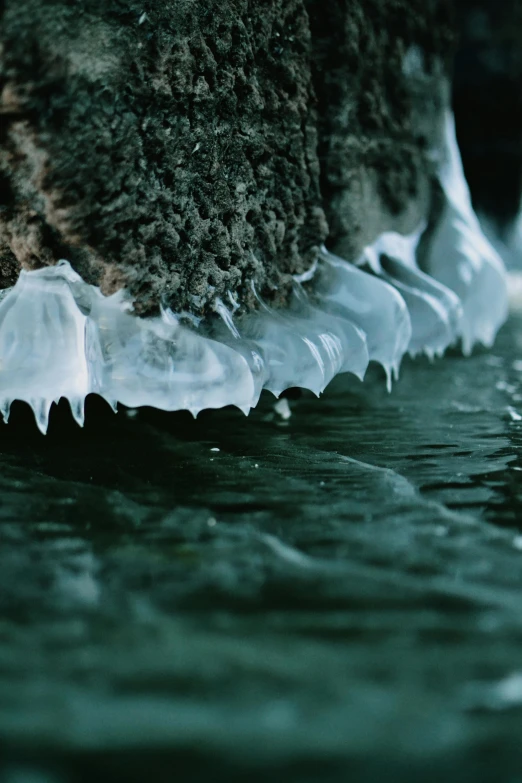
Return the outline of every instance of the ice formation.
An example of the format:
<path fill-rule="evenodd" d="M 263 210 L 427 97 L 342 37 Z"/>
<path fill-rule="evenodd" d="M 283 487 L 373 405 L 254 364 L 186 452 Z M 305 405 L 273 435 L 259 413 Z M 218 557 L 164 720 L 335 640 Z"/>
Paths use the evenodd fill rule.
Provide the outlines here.
<path fill-rule="evenodd" d="M 379 362 L 386 370 L 389 385 L 405 353 L 439 355 L 459 340 L 467 353 L 477 341 L 489 347 L 507 314 L 506 280 L 502 261 L 482 233 L 472 209 L 456 143 L 452 117 L 448 116 L 439 173 L 445 204 L 430 243 L 425 269 L 418 269 L 417 248 L 423 229 L 408 237 L 386 232 L 353 265 L 323 249 L 310 274 L 296 278 L 292 298 L 286 310 L 275 310 L 259 299 L 257 311 L 236 318 L 235 307 L 218 300 L 215 317 L 196 325 L 166 310 L 154 318 L 144 319 L 133 316 L 123 291 L 106 298 L 94 287 L 86 284 L 65 260 L 42 270 L 21 273 L 19 280 L 0 300 L 0 410 L 7 421 L 12 400 L 24 400 L 33 408 L 39 428 L 45 433 L 51 404 L 63 397 L 69 400 L 75 419 L 82 425 L 85 396 L 91 392 L 99 394 L 115 408 L 117 401 L 129 407 L 151 406 L 166 410 L 187 409 L 196 415 L 201 409 L 235 405 L 246 412 L 256 404 L 263 388 L 278 396 L 288 387 L 304 387 L 319 395 L 337 373 L 350 372 L 363 379 L 369 360 Z"/>
<path fill-rule="evenodd" d="M 453 115 L 448 113 L 446 119 L 445 142 L 439 174 L 445 200 L 443 213 L 438 223 L 431 245 L 427 271 L 440 283 L 455 292 L 462 302 L 463 314 L 460 331 L 464 353 L 469 353 L 476 341 L 491 347 L 498 330 L 506 318 L 508 306 L 505 268 L 502 259 L 485 236 L 472 207 L 469 191 L 465 179 L 456 139 Z"/>

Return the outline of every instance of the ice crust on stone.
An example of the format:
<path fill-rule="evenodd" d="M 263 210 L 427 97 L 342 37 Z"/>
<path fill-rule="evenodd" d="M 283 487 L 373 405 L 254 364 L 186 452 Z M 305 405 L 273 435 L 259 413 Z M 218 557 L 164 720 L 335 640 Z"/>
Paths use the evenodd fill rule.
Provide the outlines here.
<path fill-rule="evenodd" d="M 355 324 L 335 317 L 313 305 L 297 281 L 287 310 L 276 310 L 261 302 L 257 312 L 244 319 L 244 334 L 258 347 L 267 367 L 267 376 L 264 387 L 278 397 L 285 389 L 296 386 L 306 388 L 318 396 L 338 373 L 350 371 L 362 379 L 369 361 L 365 335 Z"/>
<path fill-rule="evenodd" d="M 365 334 L 368 358 L 381 364 L 385 370 L 390 386 L 392 373 L 397 375 L 402 357 L 407 351 L 412 336 L 411 319 L 405 301 L 395 289 L 387 283 L 332 254 L 323 248 L 321 254 L 321 262 L 314 283 L 314 296 L 318 303 L 332 315 L 349 323 L 353 323 Z"/>
<path fill-rule="evenodd" d="M 231 312 L 220 301 L 216 309 L 230 333 L 225 335 L 223 328 L 214 328 L 214 334 L 241 352 L 248 362 L 255 380 L 256 393 L 252 404 L 256 404 L 263 387 L 277 396 L 290 387 L 307 388 L 318 396 L 336 374 L 346 371 L 352 372 L 362 379 L 369 361 L 365 335 L 356 325 L 335 317 L 313 306 L 297 282 L 289 308 L 283 312 L 272 308 L 260 301 L 258 311 L 241 320 L 239 326 L 241 333 L 233 321 Z"/>
<path fill-rule="evenodd" d="M 288 305 L 283 309 L 272 308 L 259 298 L 256 311 L 238 317 L 236 300 L 216 301 L 214 316 L 201 321 L 165 310 L 155 318 L 142 319 L 133 315 L 124 291 L 105 298 L 98 289 L 85 283 L 66 261 L 37 271 L 22 272 L 17 283 L 0 297 L 0 411 L 7 420 L 12 400 L 23 400 L 33 408 L 39 429 L 46 432 L 50 406 L 62 397 L 68 399 L 76 422 L 83 424 L 85 396 L 93 391 L 106 399 L 115 409 L 118 402 L 130 407 L 151 406 L 170 411 L 184 409 L 196 414 L 202 409 L 235 405 L 247 414 L 265 388 L 278 397 L 288 387 L 304 387 L 319 395 L 337 373 L 349 372 L 363 379 L 369 360 L 382 364 L 390 386 L 404 353 L 438 355 L 459 340 L 467 353 L 476 341 L 490 346 L 507 313 L 506 277 L 501 259 L 483 235 L 471 204 L 457 148 L 452 118 L 448 117 L 439 175 L 444 197 L 443 211 L 428 242 L 426 267 L 418 269 L 417 250 L 424 228 L 407 237 L 389 231 L 378 238 L 353 265 L 322 248 L 310 271 L 296 277 Z"/>
<path fill-rule="evenodd" d="M 395 287 L 406 303 L 411 319 L 411 337 L 407 350 L 413 356 L 424 352 L 431 357 L 442 354 L 448 346 L 456 342 L 459 336 L 463 314 L 460 300 L 455 293 L 418 269 L 416 262 L 416 250 L 421 236 L 420 232 L 409 236 L 404 236 L 389 232 L 382 235 L 373 246 L 365 249 L 365 256 L 371 268 L 381 277 Z"/>
<path fill-rule="evenodd" d="M 468 186 L 465 179 L 457 143 L 453 116 L 448 112 L 446 117 L 443 153 L 439 174 L 444 196 L 444 207 L 430 244 L 427 271 L 431 276 L 457 294 L 462 303 L 463 315 L 460 333 L 464 352 L 469 353 L 476 341 L 488 347 L 492 345 L 498 330 L 507 317 L 508 307 L 506 277 L 503 260 L 485 236 L 472 207 Z"/>
<path fill-rule="evenodd" d="M 120 293 L 105 298 L 95 287 L 86 285 L 66 261 L 55 266 L 32 272 L 23 272 L 16 284 L 0 302 L 0 410 L 6 420 L 13 399 L 25 401 L 32 407 L 40 431 L 47 431 L 50 405 L 63 397 L 69 400 L 75 419 L 82 425 L 84 398 L 91 392 L 101 395 L 114 407 L 118 401 L 132 408 L 147 405 L 166 410 L 186 409 L 196 414 L 203 408 L 235 405 L 246 412 L 250 409 L 254 392 L 254 382 L 248 365 L 242 355 L 225 345 L 184 327 L 170 312 L 153 319 L 141 319 L 130 314 L 124 298 Z"/>
<path fill-rule="evenodd" d="M 88 319 L 95 325 L 97 354 L 95 359 L 97 392 L 109 400 L 115 400 L 129 407 L 153 406 L 167 411 L 185 409 L 197 414 L 204 407 L 222 407 L 232 403 L 248 413 L 255 385 L 247 363 L 240 354 L 223 344 L 202 336 L 182 325 L 172 313 L 167 311 L 160 317 L 149 319 L 137 318 L 125 310 L 122 297 L 117 294 L 107 299 L 94 290 Z"/>
<path fill-rule="evenodd" d="M 15 399 L 27 402 L 33 409 L 38 427 L 45 433 L 51 404 L 63 397 L 69 400 L 73 414 L 78 423 L 83 424 L 83 408 L 85 397 L 90 391 L 90 370 L 87 357 L 86 332 L 86 318 L 76 304 L 69 283 L 78 277 L 66 262 L 56 266 L 31 272 L 22 271 L 16 285 L 8 291 L 0 303 L 0 409 L 6 421 L 8 417 L 11 403 Z"/>

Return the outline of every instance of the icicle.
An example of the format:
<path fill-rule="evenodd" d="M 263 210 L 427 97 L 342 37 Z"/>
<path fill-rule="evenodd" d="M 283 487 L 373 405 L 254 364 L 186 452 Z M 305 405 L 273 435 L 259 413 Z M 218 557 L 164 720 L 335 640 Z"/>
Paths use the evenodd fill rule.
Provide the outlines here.
<path fill-rule="evenodd" d="M 316 341 L 320 346 L 324 356 L 325 376 L 326 384 L 330 382 L 335 375 L 348 372 L 363 380 L 369 361 L 369 357 L 366 336 L 363 330 L 347 319 L 332 314 L 309 297 L 300 284 L 296 283 L 293 296 L 290 303 L 290 312 L 303 319 L 316 331 Z"/>
<path fill-rule="evenodd" d="M 37 398 L 35 399 L 28 400 L 29 404 L 33 411 L 36 423 L 41 433 L 45 435 L 47 433 L 50 409 L 52 401 L 42 398 Z"/>
<path fill-rule="evenodd" d="M 96 288 L 83 282 L 67 263 L 31 272 L 23 271 L 15 286 L 0 295 L 0 413 L 7 422 L 12 399 L 30 403 L 41 431 L 46 432 L 51 403 L 65 397 L 78 424 L 83 425 L 85 396 L 92 391 L 104 397 L 115 411 L 118 401 L 133 409 L 147 404 L 164 410 L 188 409 L 195 417 L 201 409 L 235 405 L 246 413 L 256 404 L 263 387 L 278 395 L 289 386 L 305 387 L 319 395 L 338 372 L 352 372 L 362 379 L 369 359 L 382 363 L 390 383 L 405 352 L 437 355 L 461 336 L 465 352 L 478 340 L 489 346 L 507 313 L 506 283 L 502 262 L 483 235 L 472 209 L 457 149 L 452 119 L 448 117 L 443 161 L 439 173 L 445 196 L 443 213 L 429 241 L 427 272 L 418 270 L 416 253 L 420 232 L 405 237 L 389 231 L 364 251 L 364 262 L 371 268 L 371 274 L 323 250 L 317 262 L 303 275 L 295 277 L 295 289 L 286 308 L 276 309 L 259 300 L 259 310 L 237 317 L 238 302 L 229 294 L 232 312 L 218 300 L 213 324 L 192 317 L 192 326 L 168 310 L 155 318 L 143 319 L 131 315 L 124 291 L 107 298 Z"/>
<path fill-rule="evenodd" d="M 237 309 L 236 303 L 231 298 L 232 314 L 220 299 L 216 299 L 215 309 L 220 319 L 212 324 L 211 336 L 218 341 L 228 345 L 243 356 L 251 371 L 254 384 L 254 390 L 252 398 L 252 407 L 256 406 L 268 378 L 268 371 L 266 363 L 261 351 L 257 345 L 240 334 L 232 313 Z"/>
<path fill-rule="evenodd" d="M 227 329 L 214 326 L 213 335 L 241 352 L 248 361 L 256 382 L 256 400 L 262 385 L 277 396 L 287 387 L 302 386 L 319 395 L 335 375 L 341 372 L 351 372 L 362 379 L 369 361 L 365 335 L 357 326 L 347 320 L 334 316 L 315 304 L 307 295 L 297 281 L 288 308 L 282 313 L 261 304 L 261 313 L 256 315 L 251 314 L 235 322 L 223 302 L 217 301 L 216 309 Z"/>
<path fill-rule="evenodd" d="M 31 272 L 22 271 L 16 284 L 0 302 L 0 392 L 3 398 L 24 400 L 34 408 L 39 429 L 47 428 L 48 406 L 53 399 L 63 396 L 68 398 L 85 397 L 89 390 L 89 376 L 85 352 L 85 317 L 78 308 L 69 287 L 68 280 L 75 278 L 80 279 L 66 263 L 60 265 Z"/>
<path fill-rule="evenodd" d="M 428 356 L 442 354 L 448 346 L 455 343 L 460 332 L 462 317 L 462 308 L 459 298 L 451 291 L 430 278 L 419 270 L 402 263 L 391 257 L 383 256 L 381 262 L 383 277 L 401 293 L 408 307 L 412 324 L 412 335 L 408 351 L 413 355 L 425 352 Z"/>
<path fill-rule="evenodd" d="M 0 406 L 0 413 L 2 416 L 4 423 L 8 423 L 12 401 L 8 399 L 2 399 Z"/>
<path fill-rule="evenodd" d="M 392 232 L 388 232 L 380 236 L 374 245 L 365 249 L 365 257 L 372 268 L 384 279 L 397 289 L 407 304 L 412 324 L 412 333 L 408 351 L 412 356 L 423 352 L 431 357 L 442 354 L 447 347 L 455 342 L 460 332 L 462 317 L 462 309 L 459 298 L 450 290 L 420 271 L 416 265 L 416 250 L 421 233 L 417 232 L 406 237 Z"/>
<path fill-rule="evenodd" d="M 80 427 L 84 426 L 85 417 L 84 404 L 85 401 L 84 398 L 74 398 L 69 400 L 69 403 L 72 415 L 74 419 Z"/>
<path fill-rule="evenodd" d="M 369 359 L 380 363 L 384 368 L 389 380 L 392 372 L 397 372 L 400 362 L 410 343 L 411 333 L 411 321 L 405 302 L 398 292 L 388 284 L 322 249 L 322 259 L 313 288 L 314 296 L 329 313 L 356 325 L 365 333 Z"/>
<path fill-rule="evenodd" d="M 319 395 L 326 385 L 325 370 L 320 351 L 305 329 L 303 334 L 297 319 L 290 319 L 266 310 L 250 314 L 242 323 L 242 331 L 255 346 L 264 359 L 267 371 L 267 376 L 264 386 L 276 396 L 280 395 L 285 389 L 296 386 L 309 389 Z"/>
<path fill-rule="evenodd" d="M 464 352 L 469 353 L 475 342 L 480 342 L 487 346 L 491 346 L 498 330 L 507 317 L 508 306 L 506 277 L 502 260 L 482 232 L 479 222 L 472 208 L 469 192 L 464 176 L 456 139 L 453 116 L 449 113 L 446 118 L 444 158 L 440 167 L 439 174 L 445 197 L 444 209 L 431 241 L 427 267 L 429 274 L 456 293 L 462 301 L 463 313 L 461 332 Z"/>
<path fill-rule="evenodd" d="M 96 372 L 101 394 L 108 400 L 116 399 L 125 405 L 132 408 L 148 405 L 171 411 L 185 409 L 197 412 L 205 408 L 218 408 L 231 404 L 247 411 L 251 407 L 254 390 L 252 375 L 244 358 L 229 347 L 204 337 L 185 327 L 170 313 L 164 313 L 161 318 L 141 319 L 122 311 L 119 296 L 105 298 L 98 294 L 92 304 L 91 317 L 98 326 L 101 351 L 101 365 Z"/>
<path fill-rule="evenodd" d="M 241 332 L 256 345 L 264 358 L 268 373 L 265 387 L 278 397 L 285 389 L 295 386 L 308 389 L 317 395 L 321 393 L 345 361 L 344 349 L 351 343 L 350 352 L 361 353 L 356 362 L 356 372 L 362 372 L 362 363 L 367 364 L 367 358 L 364 335 L 352 326 L 338 325 L 324 313 L 320 313 L 303 301 L 294 301 L 291 309 L 280 310 L 272 309 L 259 299 L 260 310 L 251 314 L 242 321 Z"/>

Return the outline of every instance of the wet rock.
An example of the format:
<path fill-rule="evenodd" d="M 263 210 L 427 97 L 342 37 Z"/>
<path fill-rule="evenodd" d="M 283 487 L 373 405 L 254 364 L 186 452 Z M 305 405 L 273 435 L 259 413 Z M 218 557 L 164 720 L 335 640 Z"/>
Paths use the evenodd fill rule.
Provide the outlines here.
<path fill-rule="evenodd" d="M 323 202 L 331 224 L 331 243 L 351 258 L 361 244 L 391 225 L 407 232 L 429 209 L 429 175 L 425 155 L 444 98 L 442 77 L 451 39 L 446 0 L 412 3 L 383 0 L 315 3 L 311 0 L 230 0 L 200 4 L 187 0 L 142 6 L 137 0 L 90 0 L 80 3 L 6 0 L 1 6 L 0 49 L 1 132 L 0 285 L 11 285 L 20 268 L 33 269 L 66 258 L 87 282 L 99 285 L 105 294 L 127 287 L 139 314 L 153 313 L 160 304 L 204 314 L 218 297 L 236 291 L 243 303 L 252 304 L 251 281 L 268 301 L 284 303 L 292 277 L 310 267 L 328 233 Z"/>

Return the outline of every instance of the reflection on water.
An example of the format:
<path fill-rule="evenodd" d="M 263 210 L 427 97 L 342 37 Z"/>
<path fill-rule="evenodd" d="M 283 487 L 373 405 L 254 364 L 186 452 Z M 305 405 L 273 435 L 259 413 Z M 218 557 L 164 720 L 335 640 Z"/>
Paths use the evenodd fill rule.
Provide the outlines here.
<path fill-rule="evenodd" d="M 205 413 L 197 419 L 151 411 L 114 416 L 103 404 L 92 400 L 86 431 L 80 432 L 62 411 L 56 411 L 47 440 L 37 433 L 22 405 L 0 435 L 0 733 L 9 751 L 3 781 L 88 781 L 104 775 L 114 781 L 171 780 L 178 765 L 210 780 L 260 779 L 269 774 L 286 781 L 345 780 L 346 770 L 364 780 L 482 780 L 513 780 L 520 771 L 518 752 L 522 709 L 522 449 L 522 320 L 514 319 L 501 335 L 493 353 L 479 352 L 466 361 L 455 353 L 441 362 L 408 362 L 390 396 L 377 369 L 366 383 L 339 378 L 320 401 L 307 395 L 291 402 L 292 416 L 285 421 L 268 397 L 248 419 L 233 410 Z"/>

